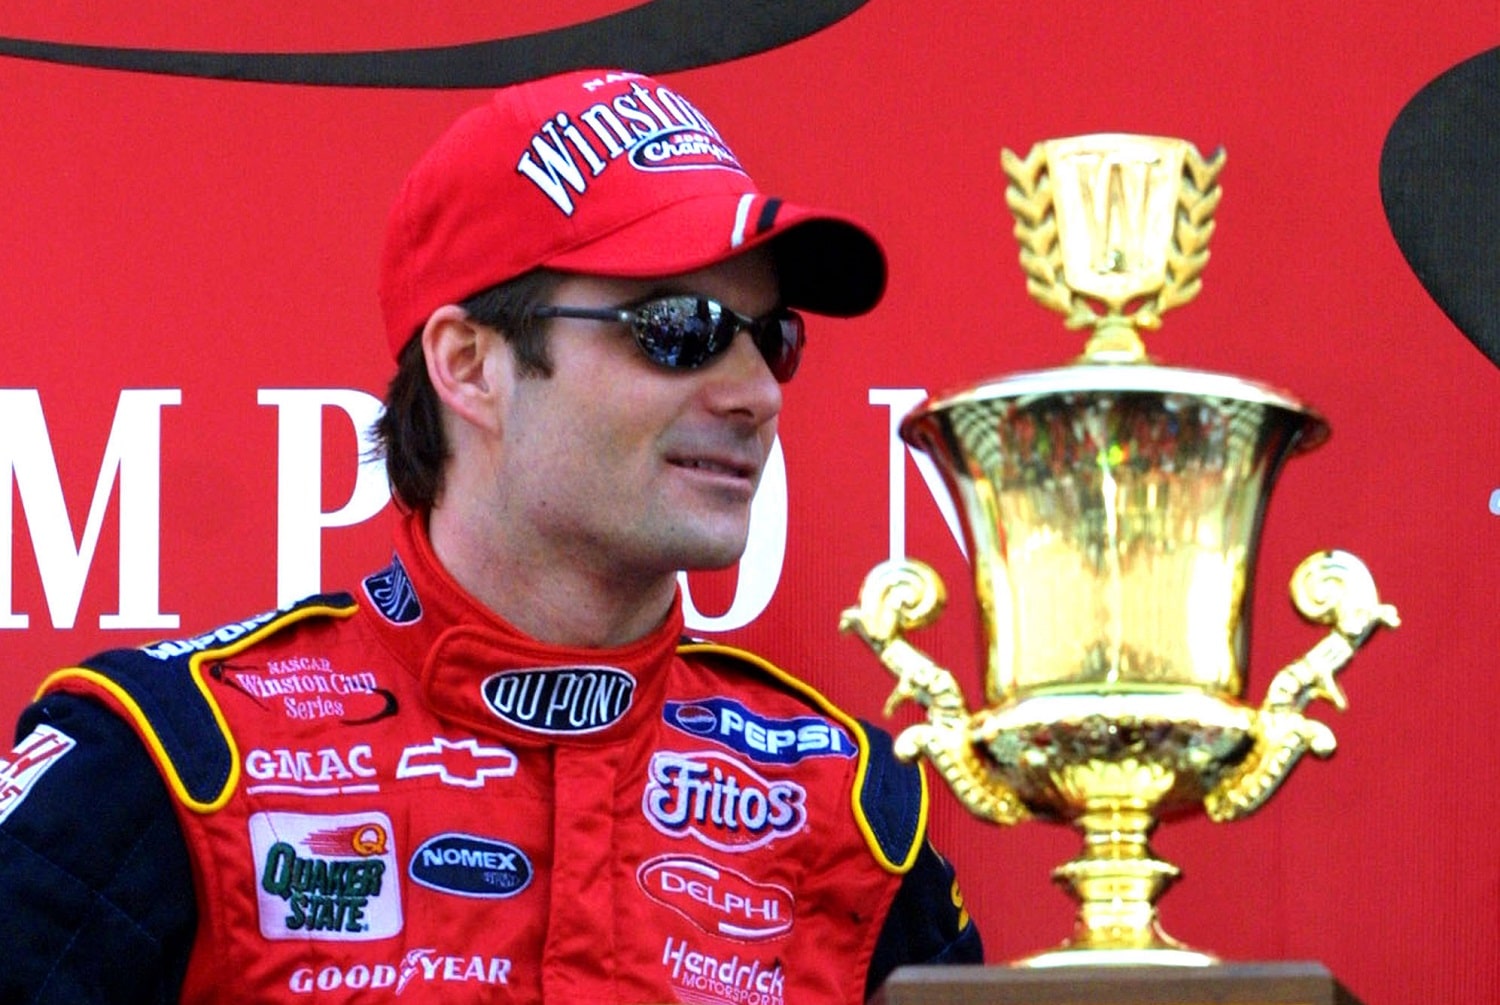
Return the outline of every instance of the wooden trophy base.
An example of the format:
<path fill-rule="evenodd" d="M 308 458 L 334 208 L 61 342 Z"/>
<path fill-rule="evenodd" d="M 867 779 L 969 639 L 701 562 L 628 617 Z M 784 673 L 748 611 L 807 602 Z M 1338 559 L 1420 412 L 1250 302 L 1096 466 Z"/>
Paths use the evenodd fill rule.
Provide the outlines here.
<path fill-rule="evenodd" d="M 1110 965 L 1037 968 L 998 966 L 903 967 L 893 973 L 873 999 L 873 1005 L 1361 1005 L 1321 964 L 1309 962 L 1221 963 L 1205 967 L 1121 966 Z"/>

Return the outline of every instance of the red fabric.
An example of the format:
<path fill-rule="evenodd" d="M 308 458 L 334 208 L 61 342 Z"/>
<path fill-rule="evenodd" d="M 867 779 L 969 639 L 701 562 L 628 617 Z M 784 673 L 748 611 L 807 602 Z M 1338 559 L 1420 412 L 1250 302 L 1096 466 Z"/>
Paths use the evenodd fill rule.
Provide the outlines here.
<path fill-rule="evenodd" d="M 249 645 L 238 643 L 203 653 L 196 671 L 227 724 L 243 771 L 221 809 L 180 809 L 199 895 L 201 926 L 182 999 L 189 1004 L 222 1001 L 227 974 L 244 1000 L 293 1000 L 317 990 L 334 1002 L 371 987 L 413 1002 L 515 1002 L 658 1001 L 860 1002 L 874 941 L 901 877 L 878 864 L 856 824 L 850 798 L 859 764 L 852 737 L 789 764 L 770 764 L 668 722 L 661 701 L 729 700 L 761 717 L 785 721 L 814 714 L 806 702 L 745 666 L 742 673 L 676 652 L 680 614 L 639 643 L 616 650 L 578 651 L 537 643 L 472 604 L 434 564 L 416 521 L 409 521 L 397 549 L 422 613 L 387 606 L 394 623 L 367 598 L 350 617 L 307 618 Z M 499 719 L 480 685 L 511 672 L 534 674 L 540 667 L 628 674 L 638 684 L 622 715 L 572 736 L 568 717 Z M 670 787 L 685 762 L 699 763 L 704 787 Z M 488 855 L 493 866 L 431 864 L 467 853 Z M 592 701 L 572 706 L 587 713 L 618 710 L 622 703 Z M 796 813 L 776 819 L 777 794 L 790 797 Z M 65 686 L 87 692 L 92 679 L 72 678 Z M 687 815 L 675 824 L 651 805 Z"/>

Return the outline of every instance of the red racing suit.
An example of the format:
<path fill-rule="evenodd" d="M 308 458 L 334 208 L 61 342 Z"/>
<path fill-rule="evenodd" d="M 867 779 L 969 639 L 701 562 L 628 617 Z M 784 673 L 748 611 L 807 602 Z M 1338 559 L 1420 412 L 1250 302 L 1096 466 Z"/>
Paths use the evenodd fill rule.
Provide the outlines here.
<path fill-rule="evenodd" d="M 195 638 L 110 653 L 47 678 L 17 751 L 32 750 L 27 786 L 0 830 L 0 901 L 18 871 L 5 840 L 44 846 L 50 798 L 77 798 L 78 774 L 36 774 L 44 752 L 60 766 L 76 755 L 65 717 L 47 717 L 48 703 L 99 702 L 131 726 L 169 792 L 190 872 L 194 919 L 178 967 L 181 1002 L 504 1002 L 527 1003 L 675 1002 L 771 1005 L 862 1002 L 896 964 L 979 959 L 978 935 L 963 909 L 951 871 L 925 841 L 927 793 L 921 770 L 894 761 L 885 735 L 850 718 L 790 675 L 747 653 L 682 639 L 680 608 L 653 634 L 621 649 L 585 650 L 540 644 L 500 621 L 447 577 L 415 517 L 403 524 L 392 565 L 364 580 L 360 595 L 326 595 Z M 48 1001 L 71 964 L 61 954 L 45 980 L 16 1001 Z M 117 907 L 138 927 L 159 922 L 145 906 Z M 8 920 L 26 940 L 51 922 Z M 174 975 L 151 1000 L 177 1000 Z M 73 983 L 109 983 L 108 971 Z"/>

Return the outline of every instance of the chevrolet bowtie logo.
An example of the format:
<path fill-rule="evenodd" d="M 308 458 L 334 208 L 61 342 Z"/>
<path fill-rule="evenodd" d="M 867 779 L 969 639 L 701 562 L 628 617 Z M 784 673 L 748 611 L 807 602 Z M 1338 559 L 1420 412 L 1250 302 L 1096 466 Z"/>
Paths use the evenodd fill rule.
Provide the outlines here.
<path fill-rule="evenodd" d="M 395 777 L 402 779 L 435 775 L 445 784 L 474 789 L 483 787 L 489 778 L 512 777 L 517 771 L 517 756 L 506 747 L 481 745 L 475 738 L 454 741 L 434 736 L 432 743 L 408 746 L 403 750 Z"/>

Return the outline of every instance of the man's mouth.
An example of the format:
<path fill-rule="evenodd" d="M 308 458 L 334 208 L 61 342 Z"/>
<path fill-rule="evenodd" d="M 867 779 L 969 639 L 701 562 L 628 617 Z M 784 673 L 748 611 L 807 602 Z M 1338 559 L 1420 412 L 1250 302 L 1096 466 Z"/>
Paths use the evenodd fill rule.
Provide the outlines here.
<path fill-rule="evenodd" d="M 758 466 L 751 462 L 722 458 L 690 457 L 674 457 L 669 459 L 674 466 L 717 475 L 752 481 L 756 478 Z"/>

